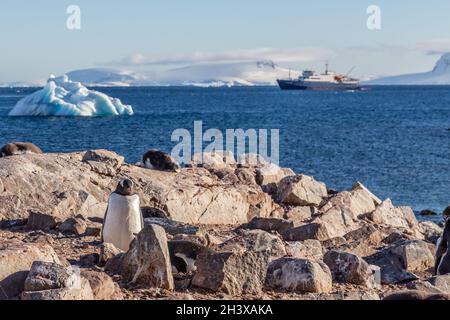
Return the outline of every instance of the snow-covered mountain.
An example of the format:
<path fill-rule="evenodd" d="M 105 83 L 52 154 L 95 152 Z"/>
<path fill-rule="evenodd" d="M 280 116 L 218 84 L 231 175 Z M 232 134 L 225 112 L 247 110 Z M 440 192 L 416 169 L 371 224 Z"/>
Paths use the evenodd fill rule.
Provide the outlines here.
<path fill-rule="evenodd" d="M 247 86 L 270 85 L 275 85 L 277 79 L 289 77 L 289 70 L 280 67 L 271 61 L 259 61 L 255 63 L 235 63 L 213 64 L 198 64 L 166 71 L 160 74 L 157 82 L 170 85 L 190 85 L 206 87 L 227 86 Z M 299 77 L 299 72 L 292 70 L 291 77 Z"/>
<path fill-rule="evenodd" d="M 387 77 L 380 78 L 370 81 L 364 82 L 364 84 L 377 85 L 450 85 L 450 53 L 448 53 L 443 55 L 437 63 L 432 71 L 428 72 Z"/>
<path fill-rule="evenodd" d="M 146 77 L 142 75 L 138 74 L 134 72 L 114 69 L 104 68 L 94 68 L 90 69 L 85 69 L 68 72 L 67 75 L 71 81 L 80 82 L 86 86 L 129 86 L 134 85 L 141 82 L 146 81 Z"/>
<path fill-rule="evenodd" d="M 211 64 L 196 64 L 173 69 L 158 71 L 147 71 L 141 70 L 137 72 L 108 68 L 96 68 L 77 70 L 68 72 L 67 75 L 71 81 L 79 82 L 86 86 L 92 87 L 99 86 L 188 86 L 211 87 L 236 86 L 247 86 L 276 85 L 277 78 L 288 78 L 290 72 L 288 69 L 282 68 L 271 61 L 255 61 L 255 63 L 233 63 Z M 299 72 L 292 70 L 291 77 L 299 77 Z"/>

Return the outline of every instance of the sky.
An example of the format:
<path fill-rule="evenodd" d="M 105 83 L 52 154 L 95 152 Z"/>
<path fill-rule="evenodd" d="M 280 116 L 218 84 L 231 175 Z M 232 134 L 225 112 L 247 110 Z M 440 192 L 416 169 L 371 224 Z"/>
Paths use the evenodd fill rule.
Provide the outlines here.
<path fill-rule="evenodd" d="M 195 64 L 222 62 L 236 62 L 267 59 L 289 68 L 313 68 L 321 70 L 325 61 L 329 61 L 334 70 L 345 73 L 355 65 L 355 76 L 366 77 L 427 71 L 431 70 L 442 52 L 450 52 L 450 0 L 409 1 L 397 0 L 318 0 L 314 1 L 294 0 L 267 1 L 263 0 L 192 0 L 137 0 L 129 1 L 41 0 L 37 1 L 21 0 L 1 0 L 0 8 L 0 83 L 19 81 L 43 81 L 50 73 L 62 74 L 73 70 L 94 67 L 112 67 L 137 71 L 169 68 Z M 70 5 L 77 5 L 81 11 L 81 30 L 69 30 L 65 24 L 70 15 L 65 12 Z M 367 26 L 367 8 L 371 5 L 377 5 L 381 11 L 381 30 L 369 30 Z"/>

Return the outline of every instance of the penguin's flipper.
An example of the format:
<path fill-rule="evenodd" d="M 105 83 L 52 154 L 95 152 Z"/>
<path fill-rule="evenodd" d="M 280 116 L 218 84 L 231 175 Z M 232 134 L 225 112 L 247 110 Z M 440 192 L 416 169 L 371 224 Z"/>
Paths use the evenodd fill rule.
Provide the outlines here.
<path fill-rule="evenodd" d="M 443 256 L 445 255 L 448 249 L 448 240 L 449 240 L 447 235 L 450 231 L 450 224 L 449 220 L 447 220 L 444 229 L 443 234 L 441 240 L 438 245 L 437 252 L 436 250 L 435 270 L 435 275 L 438 275 L 439 271 L 439 267 L 442 261 Z"/>

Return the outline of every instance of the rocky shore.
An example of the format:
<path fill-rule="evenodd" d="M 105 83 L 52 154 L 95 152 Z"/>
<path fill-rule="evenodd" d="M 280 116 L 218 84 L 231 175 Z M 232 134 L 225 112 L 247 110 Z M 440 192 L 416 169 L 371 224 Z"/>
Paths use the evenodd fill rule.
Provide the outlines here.
<path fill-rule="evenodd" d="M 358 181 L 351 189 L 343 191 L 328 190 L 326 185 L 307 175 L 297 175 L 292 170 L 263 163 L 253 166 L 238 165 L 215 158 L 205 163 L 195 163 L 177 172 L 163 172 L 125 163 L 123 157 L 107 150 L 94 150 L 89 152 L 58 154 L 27 154 L 0 158 L 0 298 L 29 300 L 154 299 L 225 299 L 368 300 L 412 296 L 422 299 L 448 299 L 450 292 L 450 276 L 432 276 L 435 260 L 435 244 L 443 229 L 433 222 L 418 222 L 411 208 L 397 207 L 389 199 L 381 200 Z M 146 226 L 133 243 L 128 252 L 122 252 L 111 245 L 102 243 L 100 235 L 108 198 L 120 179 L 130 179 L 137 185 Z"/>

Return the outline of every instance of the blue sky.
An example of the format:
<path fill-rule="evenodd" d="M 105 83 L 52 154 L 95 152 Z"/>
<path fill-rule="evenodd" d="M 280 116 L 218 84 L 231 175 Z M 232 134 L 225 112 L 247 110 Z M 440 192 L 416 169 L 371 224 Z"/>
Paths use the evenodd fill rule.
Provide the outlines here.
<path fill-rule="evenodd" d="M 70 1 L 54 0 L 1 0 L 0 5 L 0 82 L 41 80 L 51 73 L 60 74 L 76 69 L 100 66 L 112 66 L 137 70 L 167 67 L 165 60 L 198 63 L 204 58 L 209 62 L 217 56 L 225 59 L 242 55 L 255 57 L 261 52 L 260 48 L 269 48 L 275 52 L 267 58 L 281 57 L 278 63 L 286 67 L 303 68 L 310 67 L 321 68 L 325 59 L 329 60 L 337 71 L 345 72 L 353 66 L 357 67 L 355 73 L 360 76 L 395 74 L 430 70 L 439 56 L 428 53 L 450 51 L 450 0 L 413 1 L 361 0 L 321 0 L 313 1 L 291 0 L 269 1 L 262 0 L 192 1 L 172 0 L 94 1 L 74 0 Z M 371 31 L 366 28 L 366 8 L 373 3 L 381 8 L 382 30 Z M 66 8 L 73 3 L 81 8 L 81 30 L 71 31 L 66 28 Z M 289 61 L 289 57 L 296 54 L 301 56 L 307 48 L 308 58 Z M 318 58 L 314 59 L 309 56 L 316 53 Z"/>

